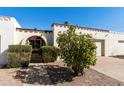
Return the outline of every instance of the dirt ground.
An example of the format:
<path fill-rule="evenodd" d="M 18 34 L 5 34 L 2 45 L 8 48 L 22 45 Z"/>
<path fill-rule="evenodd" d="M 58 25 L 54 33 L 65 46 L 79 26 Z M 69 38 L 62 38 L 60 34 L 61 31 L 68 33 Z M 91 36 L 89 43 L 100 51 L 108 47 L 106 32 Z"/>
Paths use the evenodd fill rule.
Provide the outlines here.
<path fill-rule="evenodd" d="M 0 69 L 0 85 L 3 86 L 12 86 L 10 85 L 17 86 L 23 86 L 38 85 L 47 86 L 45 85 L 58 86 L 119 86 L 124 85 L 124 83 L 123 83 L 119 81 L 109 77 L 96 71 L 92 69 L 86 70 L 84 75 L 82 77 L 82 75 L 74 77 L 73 74 L 73 72 L 68 68 L 63 65 L 63 63 L 57 62 L 55 63 L 50 63 L 42 64 L 44 63 L 36 64 L 30 64 L 29 68 L 25 69 Z"/>

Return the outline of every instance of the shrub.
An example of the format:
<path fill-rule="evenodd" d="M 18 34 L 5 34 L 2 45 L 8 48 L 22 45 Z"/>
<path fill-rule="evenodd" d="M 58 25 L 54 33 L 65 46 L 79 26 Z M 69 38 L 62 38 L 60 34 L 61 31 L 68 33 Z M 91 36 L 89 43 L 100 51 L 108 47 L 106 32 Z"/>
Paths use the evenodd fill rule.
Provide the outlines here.
<path fill-rule="evenodd" d="M 28 67 L 28 66 L 30 62 L 32 50 L 32 47 L 29 45 L 9 45 L 7 56 L 8 58 L 8 67 L 14 68 L 19 67 Z"/>
<path fill-rule="evenodd" d="M 29 52 L 23 52 L 25 53 L 21 53 L 20 56 L 21 67 L 28 67 L 28 66 L 30 62 L 31 57 L 31 53 Z"/>
<path fill-rule="evenodd" d="M 19 57 L 20 57 L 18 53 L 7 53 L 8 60 L 9 62 L 8 61 L 8 66 L 6 67 L 13 68 L 20 67 L 21 65 L 21 63 L 19 61 Z"/>
<path fill-rule="evenodd" d="M 64 58 L 64 60 L 67 65 L 68 66 L 72 68 L 74 72 L 75 75 L 78 75 L 78 73 L 82 73 L 82 75 L 85 68 L 89 68 L 91 64 L 92 65 L 95 65 L 96 61 L 96 47 L 95 42 L 91 35 L 87 34 L 81 34 L 80 32 L 80 35 L 77 35 L 75 32 L 76 27 L 72 26 L 74 27 L 71 26 L 67 31 L 61 34 L 58 34 L 57 43 L 58 41 L 58 46 L 60 47 L 61 51 L 60 55 L 63 60 Z"/>
<path fill-rule="evenodd" d="M 9 52 L 17 52 L 15 53 L 19 52 L 17 53 L 24 52 L 31 52 L 32 50 L 32 49 L 31 45 L 9 45 L 8 53 Z"/>
<path fill-rule="evenodd" d="M 59 54 L 59 48 L 52 46 L 42 46 L 42 47 L 39 52 L 40 56 L 41 55 L 43 63 L 44 62 L 54 62 L 57 58 Z"/>

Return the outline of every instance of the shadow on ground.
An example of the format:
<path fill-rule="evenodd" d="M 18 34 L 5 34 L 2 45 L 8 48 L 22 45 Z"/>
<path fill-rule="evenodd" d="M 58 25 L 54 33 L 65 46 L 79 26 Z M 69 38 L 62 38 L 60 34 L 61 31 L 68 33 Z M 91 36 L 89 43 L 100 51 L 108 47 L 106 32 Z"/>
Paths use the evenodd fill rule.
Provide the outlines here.
<path fill-rule="evenodd" d="M 73 77 L 73 73 L 70 69 L 65 67 L 61 67 L 57 65 L 43 65 L 37 66 L 33 65 L 31 66 L 27 69 L 21 69 L 16 72 L 16 76 L 14 78 L 18 79 L 22 79 L 20 80 L 24 83 L 30 84 L 34 84 L 38 85 L 36 84 L 45 85 L 54 85 L 59 83 L 70 82 L 72 81 Z"/>

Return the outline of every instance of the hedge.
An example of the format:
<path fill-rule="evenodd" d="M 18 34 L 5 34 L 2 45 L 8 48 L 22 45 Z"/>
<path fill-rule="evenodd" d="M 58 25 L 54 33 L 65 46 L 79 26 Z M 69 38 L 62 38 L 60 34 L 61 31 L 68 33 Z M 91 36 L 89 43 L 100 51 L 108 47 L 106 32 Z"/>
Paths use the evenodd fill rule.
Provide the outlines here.
<path fill-rule="evenodd" d="M 60 49 L 56 47 L 52 46 L 42 46 L 39 52 L 39 54 L 40 54 L 42 58 L 42 62 L 48 63 L 46 62 L 52 62 L 56 61 L 57 58 L 59 54 Z"/>
<path fill-rule="evenodd" d="M 21 65 L 19 61 L 19 56 L 20 58 L 19 54 L 15 53 L 7 53 L 8 61 L 8 65 L 6 66 L 13 68 L 22 66 Z"/>
<path fill-rule="evenodd" d="M 8 67 L 12 68 L 21 67 L 27 67 L 29 65 L 31 57 L 32 50 L 32 46 L 30 45 L 9 45 L 8 52 L 7 53 L 8 63 Z"/>
<path fill-rule="evenodd" d="M 17 53 L 24 52 L 31 52 L 32 50 L 32 46 L 30 45 L 9 45 L 8 53 L 9 52 L 17 52 L 15 53 L 19 52 Z"/>

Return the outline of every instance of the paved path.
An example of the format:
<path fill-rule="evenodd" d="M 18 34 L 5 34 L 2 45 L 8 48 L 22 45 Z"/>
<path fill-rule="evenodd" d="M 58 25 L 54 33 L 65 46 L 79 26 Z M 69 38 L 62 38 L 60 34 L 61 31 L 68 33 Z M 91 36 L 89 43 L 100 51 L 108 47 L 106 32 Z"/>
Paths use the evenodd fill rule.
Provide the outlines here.
<path fill-rule="evenodd" d="M 111 57 L 98 57 L 97 62 L 97 64 L 93 67 L 92 68 L 98 71 L 99 72 L 100 72 L 111 77 L 120 81 L 124 82 L 124 59 L 115 58 Z"/>

